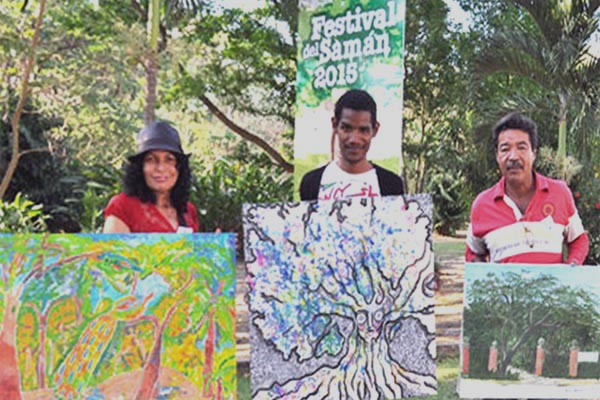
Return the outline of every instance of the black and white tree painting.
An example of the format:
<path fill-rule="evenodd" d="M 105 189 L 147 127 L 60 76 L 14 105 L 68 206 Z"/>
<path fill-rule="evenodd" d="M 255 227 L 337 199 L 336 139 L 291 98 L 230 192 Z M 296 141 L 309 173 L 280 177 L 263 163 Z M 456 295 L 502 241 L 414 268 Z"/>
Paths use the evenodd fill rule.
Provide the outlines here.
<path fill-rule="evenodd" d="M 435 374 L 434 309 L 431 198 L 426 195 L 376 198 L 353 198 L 331 202 L 311 202 L 244 205 L 245 250 L 250 313 L 251 379 L 253 399 L 392 399 L 435 394 L 437 385 Z"/>

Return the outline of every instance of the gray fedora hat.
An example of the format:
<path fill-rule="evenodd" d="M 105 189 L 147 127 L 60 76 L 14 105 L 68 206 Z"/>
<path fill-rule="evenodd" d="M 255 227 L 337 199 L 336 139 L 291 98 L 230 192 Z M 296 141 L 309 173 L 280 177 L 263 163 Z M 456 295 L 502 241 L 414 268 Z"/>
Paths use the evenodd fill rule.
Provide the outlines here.
<path fill-rule="evenodd" d="M 127 158 L 131 159 L 152 150 L 163 150 L 178 154 L 184 154 L 181 144 L 181 141 L 177 130 L 168 123 L 163 121 L 156 122 L 153 122 L 144 128 L 138 133 L 137 142 L 137 153 Z"/>

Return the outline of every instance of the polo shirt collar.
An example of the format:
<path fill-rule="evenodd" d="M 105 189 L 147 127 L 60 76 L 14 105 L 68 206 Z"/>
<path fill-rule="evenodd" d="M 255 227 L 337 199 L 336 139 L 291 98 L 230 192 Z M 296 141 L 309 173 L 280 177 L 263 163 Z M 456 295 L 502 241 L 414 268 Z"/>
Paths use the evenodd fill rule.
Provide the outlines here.
<path fill-rule="evenodd" d="M 534 171 L 536 186 L 536 192 L 544 191 L 548 191 L 549 187 L 548 182 L 548 178 L 542 175 L 535 171 Z M 494 200 L 503 199 L 505 195 L 505 179 L 503 176 L 498 183 L 494 187 L 492 192 Z"/>

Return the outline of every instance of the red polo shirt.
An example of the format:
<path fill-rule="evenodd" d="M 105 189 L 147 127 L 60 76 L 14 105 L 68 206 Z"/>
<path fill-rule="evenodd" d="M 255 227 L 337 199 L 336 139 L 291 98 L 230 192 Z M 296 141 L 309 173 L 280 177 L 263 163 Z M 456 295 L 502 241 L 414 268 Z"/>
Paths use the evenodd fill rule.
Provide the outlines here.
<path fill-rule="evenodd" d="M 564 181 L 554 180 L 535 173 L 536 189 L 533 197 L 523 215 L 512 199 L 506 195 L 504 188 L 505 181 L 504 177 L 495 185 L 479 194 L 473 203 L 465 255 L 466 261 L 473 261 L 478 256 L 489 255 L 490 262 L 547 264 L 563 263 L 563 242 L 567 242 L 568 250 L 567 263 L 583 264 L 589 248 L 589 241 L 579 216 L 570 190 Z"/>

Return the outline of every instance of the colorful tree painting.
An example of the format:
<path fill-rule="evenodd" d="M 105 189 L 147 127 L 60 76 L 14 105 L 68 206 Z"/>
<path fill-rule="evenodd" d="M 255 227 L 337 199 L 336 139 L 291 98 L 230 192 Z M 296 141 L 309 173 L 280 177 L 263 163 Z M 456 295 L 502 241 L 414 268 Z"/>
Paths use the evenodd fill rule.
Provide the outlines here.
<path fill-rule="evenodd" d="M 34 395 L 38 398 L 128 398 L 235 399 L 234 291 L 235 287 L 234 249 L 233 235 L 200 235 L 8 235 L 0 238 L 0 270 L 3 280 L 0 295 L 0 310 L 3 316 L 0 337 L 0 398 L 12 400 Z"/>
<path fill-rule="evenodd" d="M 431 242 L 431 214 L 423 206 L 431 201 L 427 195 L 408 198 L 347 199 L 335 202 L 311 202 L 245 206 L 244 223 L 248 277 L 251 333 L 251 368 L 254 399 L 300 399 L 309 397 L 334 399 L 349 398 L 372 399 L 390 399 L 436 393 L 433 297 L 433 258 Z"/>

